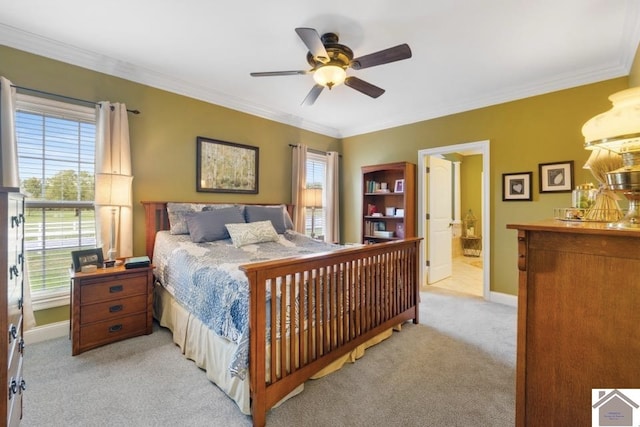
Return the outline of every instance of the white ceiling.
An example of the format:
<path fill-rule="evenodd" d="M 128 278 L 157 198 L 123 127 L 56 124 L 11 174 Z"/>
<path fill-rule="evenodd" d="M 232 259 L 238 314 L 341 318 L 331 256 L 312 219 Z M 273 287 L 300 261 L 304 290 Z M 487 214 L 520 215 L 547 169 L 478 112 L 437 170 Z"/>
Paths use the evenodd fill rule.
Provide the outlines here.
<path fill-rule="evenodd" d="M 187 0 L 113 0 L 95 3 L 84 0 L 0 0 L 0 40 L 1 44 L 335 137 L 351 136 L 621 76 L 628 75 L 640 38 L 640 2 L 636 0 L 327 0 L 315 2 L 301 0 L 241 1 Z M 297 27 L 313 27 L 320 33 L 337 32 L 341 43 L 350 47 L 357 57 L 407 42 L 413 51 L 413 58 L 348 73 L 387 90 L 376 100 L 343 85 L 323 92 L 311 108 L 300 104 L 313 85 L 312 75 L 251 78 L 249 72 L 309 69 L 306 59 L 307 48 L 293 30 Z M 7 76 L 20 86 L 20 76 Z"/>

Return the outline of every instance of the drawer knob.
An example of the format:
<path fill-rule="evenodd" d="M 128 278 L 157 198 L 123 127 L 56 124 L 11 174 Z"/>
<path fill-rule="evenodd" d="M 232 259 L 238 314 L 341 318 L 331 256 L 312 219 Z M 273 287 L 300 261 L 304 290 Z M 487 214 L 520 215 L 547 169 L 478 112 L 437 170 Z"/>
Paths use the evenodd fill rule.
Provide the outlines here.
<path fill-rule="evenodd" d="M 123 291 L 123 285 L 113 285 L 115 286 L 110 286 L 109 291 L 111 293 L 115 293 Z"/>
<path fill-rule="evenodd" d="M 14 393 L 15 395 L 18 391 L 18 386 L 17 382 L 15 378 L 11 378 L 9 386 L 9 394 L 8 398 L 11 399 Z"/>
<path fill-rule="evenodd" d="M 109 307 L 109 312 L 113 313 L 117 312 L 122 311 L 123 307 L 123 305 L 121 304 L 117 305 L 116 305 Z"/>
<path fill-rule="evenodd" d="M 117 332 L 121 330 L 122 330 L 123 326 L 122 324 L 117 324 L 109 327 L 109 332 Z"/>
<path fill-rule="evenodd" d="M 17 266 L 15 265 L 14 265 L 10 267 L 10 280 L 13 280 L 14 277 L 18 277 L 19 270 Z"/>
<path fill-rule="evenodd" d="M 15 325 L 11 324 L 9 328 L 9 343 L 13 342 L 12 341 L 13 338 L 14 340 L 17 336 L 17 329 Z"/>

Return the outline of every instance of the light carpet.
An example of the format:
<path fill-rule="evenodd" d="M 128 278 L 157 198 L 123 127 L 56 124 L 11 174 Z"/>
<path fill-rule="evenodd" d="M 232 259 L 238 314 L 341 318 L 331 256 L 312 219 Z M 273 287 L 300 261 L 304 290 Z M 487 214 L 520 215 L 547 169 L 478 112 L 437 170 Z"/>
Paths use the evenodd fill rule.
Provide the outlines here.
<path fill-rule="evenodd" d="M 515 401 L 515 347 L 516 309 L 444 290 L 434 289 L 421 294 L 420 325 L 406 324 L 388 340 L 368 350 L 363 358 L 324 378 L 306 382 L 304 392 L 267 413 L 267 426 L 489 426 L 513 426 Z M 27 389 L 24 399 L 23 427 L 36 426 L 251 426 L 251 418 L 240 413 L 236 405 L 208 380 L 200 369 L 183 357 L 166 329 L 154 325 L 153 334 L 122 341 L 72 357 L 70 340 L 62 338 L 27 346 L 24 367 Z"/>

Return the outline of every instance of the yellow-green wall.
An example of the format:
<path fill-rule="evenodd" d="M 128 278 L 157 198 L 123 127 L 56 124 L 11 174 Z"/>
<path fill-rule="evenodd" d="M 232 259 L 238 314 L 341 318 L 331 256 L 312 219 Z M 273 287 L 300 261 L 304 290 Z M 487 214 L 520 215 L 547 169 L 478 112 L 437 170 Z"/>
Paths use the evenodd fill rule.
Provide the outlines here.
<path fill-rule="evenodd" d="M 143 206 L 138 202 L 144 200 L 210 201 L 283 203 L 291 200 L 290 188 L 291 176 L 290 167 L 291 151 L 289 144 L 303 143 L 312 148 L 325 151 L 340 151 L 340 140 L 333 138 L 150 87 L 20 51 L 0 45 L 0 75 L 8 78 L 13 84 L 92 101 L 106 100 L 125 103 L 129 109 L 139 109 L 142 114 L 129 116 L 133 176 L 134 224 L 134 254 L 143 254 L 145 242 Z M 203 193 L 196 192 L 196 136 L 201 136 L 259 147 L 259 195 L 248 195 Z M 47 310 L 37 314 L 39 324 L 68 319 L 68 308 Z"/>
<path fill-rule="evenodd" d="M 610 108 L 609 94 L 628 88 L 628 79 L 624 77 L 488 107 L 367 134 L 346 138 L 343 142 L 344 212 L 357 212 L 357 201 L 360 197 L 359 170 L 362 165 L 400 161 L 418 162 L 417 156 L 418 150 L 484 140 L 490 140 L 490 171 L 484 173 L 490 173 L 491 291 L 517 295 L 516 240 L 515 231 L 505 229 L 508 223 L 537 220 L 553 216 L 553 207 L 570 207 L 570 193 L 538 193 L 538 164 L 574 160 L 576 182 L 592 181 L 590 174 L 581 167 L 589 156 L 583 148 L 582 126 L 589 118 Z M 502 173 L 533 171 L 533 202 L 503 202 L 501 190 Z M 359 221 L 358 216 L 345 216 L 344 220 L 345 240 L 356 239 Z"/>
<path fill-rule="evenodd" d="M 570 194 L 539 194 L 538 189 L 538 163 L 575 160 L 576 182 L 592 179 L 581 167 L 588 155 L 582 148 L 581 126 L 589 118 L 610 108 L 609 94 L 629 87 L 629 80 L 640 80 L 640 66 L 635 66 L 630 76 L 497 105 L 340 140 L 171 93 L 6 47 L 0 45 L 0 74 L 10 79 L 14 84 L 90 100 L 106 100 L 126 103 L 129 108 L 139 109 L 143 114 L 130 117 L 134 208 L 134 250 L 138 255 L 144 252 L 143 210 L 139 200 L 290 202 L 290 144 L 303 143 L 320 150 L 334 150 L 342 153 L 342 241 L 359 241 L 360 220 L 359 216 L 361 191 L 360 169 L 363 165 L 401 161 L 417 162 L 417 152 L 423 149 L 490 139 L 490 173 L 491 229 L 491 290 L 513 295 L 517 293 L 516 244 L 514 231 L 505 229 L 506 224 L 551 217 L 554 207 L 567 207 L 570 202 Z M 256 195 L 238 195 L 199 193 L 195 191 L 195 136 L 203 136 L 260 147 L 260 193 Z M 534 200 L 530 202 L 502 202 L 501 197 L 501 177 L 503 173 L 532 171 L 534 175 Z"/>
<path fill-rule="evenodd" d="M 481 179 L 482 177 L 482 155 L 471 155 L 461 157 L 460 170 L 460 193 L 461 219 L 464 220 L 470 209 L 476 220 L 476 233 L 480 234 L 480 226 L 482 219 L 481 211 L 482 185 Z"/>

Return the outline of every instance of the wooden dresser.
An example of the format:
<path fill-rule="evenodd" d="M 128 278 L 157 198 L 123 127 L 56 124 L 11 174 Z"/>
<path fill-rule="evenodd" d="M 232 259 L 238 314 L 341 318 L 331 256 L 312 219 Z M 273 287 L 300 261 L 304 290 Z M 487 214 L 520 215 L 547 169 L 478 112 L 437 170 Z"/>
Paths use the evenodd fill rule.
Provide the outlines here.
<path fill-rule="evenodd" d="M 0 187 L 0 222 L 5 229 L 0 245 L 0 275 L 3 279 L 0 294 L 0 330 L 6 331 L 0 335 L 0 345 L 7 350 L 0 352 L 1 376 L 0 384 L 5 384 L 0 390 L 0 417 L 4 417 L 7 425 L 11 426 L 19 424 L 22 414 L 22 398 L 25 387 L 25 382 L 23 378 L 23 351 L 24 351 L 22 306 L 23 302 L 24 254 L 24 197 L 18 193 L 19 189 Z"/>
<path fill-rule="evenodd" d="M 605 224 L 567 222 L 550 220 L 532 224 L 510 224 L 506 228 L 517 229 L 519 282 L 516 393 L 516 426 L 590 426 L 592 417 L 592 389 L 640 388 L 640 231 L 607 229 Z"/>
<path fill-rule="evenodd" d="M 72 272 L 71 277 L 72 284 L 71 323 L 72 355 L 76 355 L 87 350 L 116 341 L 140 335 L 152 333 L 153 274 L 153 266 L 140 268 L 126 269 L 122 266 L 108 268 L 100 268 L 95 272 L 88 273 Z"/>

